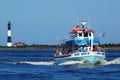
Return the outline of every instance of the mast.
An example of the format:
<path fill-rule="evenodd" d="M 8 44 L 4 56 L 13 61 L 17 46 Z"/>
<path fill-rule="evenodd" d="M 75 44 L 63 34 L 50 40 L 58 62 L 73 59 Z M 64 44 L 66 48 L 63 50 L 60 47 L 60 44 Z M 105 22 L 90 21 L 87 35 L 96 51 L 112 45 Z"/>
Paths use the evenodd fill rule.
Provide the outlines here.
<path fill-rule="evenodd" d="M 77 17 L 77 26 L 78 24 L 78 15 Z"/>
<path fill-rule="evenodd" d="M 83 32 L 85 29 L 86 22 L 82 20 L 81 24 L 82 26 Z"/>
<path fill-rule="evenodd" d="M 93 42 L 94 36 L 93 38 L 93 33 L 91 31 L 91 38 L 89 38 L 90 42 L 91 52 L 93 49 Z M 85 28 L 86 23 L 83 19 L 81 23 L 83 32 L 84 34 Z"/>

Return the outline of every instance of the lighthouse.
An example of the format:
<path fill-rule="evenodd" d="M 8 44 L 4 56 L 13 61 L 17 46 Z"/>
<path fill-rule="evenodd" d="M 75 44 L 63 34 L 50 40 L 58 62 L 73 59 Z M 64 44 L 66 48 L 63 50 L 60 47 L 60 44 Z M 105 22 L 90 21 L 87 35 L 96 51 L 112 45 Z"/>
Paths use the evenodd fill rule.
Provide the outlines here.
<path fill-rule="evenodd" d="M 8 32 L 7 43 L 7 47 L 11 47 L 12 46 L 11 33 L 11 22 L 8 22 Z"/>

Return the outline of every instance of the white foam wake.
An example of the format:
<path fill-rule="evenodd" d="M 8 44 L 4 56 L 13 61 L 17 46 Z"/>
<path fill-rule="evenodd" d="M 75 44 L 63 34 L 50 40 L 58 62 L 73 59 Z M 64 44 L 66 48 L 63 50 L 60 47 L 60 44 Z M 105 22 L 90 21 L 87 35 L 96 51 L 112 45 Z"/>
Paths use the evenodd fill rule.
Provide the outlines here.
<path fill-rule="evenodd" d="M 116 59 L 110 61 L 104 60 L 102 60 L 95 64 L 96 65 L 105 65 L 116 64 L 120 64 L 120 58 L 116 58 Z M 58 64 L 61 65 L 72 65 L 76 64 L 85 65 L 89 66 L 90 64 L 85 62 L 84 60 L 82 61 L 70 61 Z"/>
<path fill-rule="evenodd" d="M 21 62 L 17 62 L 13 64 L 25 64 L 38 65 L 54 65 L 54 61 L 42 62 L 35 62 L 27 61 L 23 61 Z M 120 64 L 120 58 L 116 58 L 116 59 L 110 61 L 104 60 L 100 61 L 100 64 L 97 65 L 105 65 L 116 64 Z M 83 65 L 85 64 L 85 61 L 68 61 L 66 62 L 58 64 L 61 65 L 74 65 L 78 64 Z"/>
<path fill-rule="evenodd" d="M 120 64 L 120 58 L 116 58 L 116 59 L 109 61 L 105 61 L 104 65 L 116 64 Z"/>
<path fill-rule="evenodd" d="M 68 65 L 79 64 L 83 64 L 85 62 L 83 61 L 68 61 L 66 62 L 58 64 L 61 65 Z"/>
<path fill-rule="evenodd" d="M 44 62 L 35 62 L 25 61 L 21 61 L 23 62 L 19 62 L 19 64 L 26 64 L 39 65 L 53 65 L 54 63 L 54 61 Z"/>

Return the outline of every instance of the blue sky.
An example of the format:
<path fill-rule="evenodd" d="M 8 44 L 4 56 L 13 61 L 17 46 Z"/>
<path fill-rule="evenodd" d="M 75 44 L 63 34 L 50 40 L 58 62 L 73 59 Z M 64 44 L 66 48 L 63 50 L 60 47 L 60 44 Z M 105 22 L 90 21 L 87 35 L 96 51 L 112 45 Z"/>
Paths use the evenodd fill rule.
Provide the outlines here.
<path fill-rule="evenodd" d="M 12 39 L 13 43 L 20 41 L 25 42 L 28 44 L 34 44 L 32 43 L 41 44 L 57 44 L 59 40 L 55 37 L 60 35 L 61 39 L 65 39 L 65 35 L 69 36 L 68 34 L 71 29 L 77 24 L 77 15 L 79 19 L 79 24 L 82 18 L 88 22 L 87 27 L 90 27 L 94 29 L 96 35 L 102 32 L 104 32 L 107 34 L 106 35 L 103 39 L 104 42 L 109 43 L 120 43 L 120 37 L 119 39 L 120 29 L 120 0 L 0 0 L 0 45 L 6 45 L 7 37 L 7 22 L 10 21 L 11 21 L 12 25 Z"/>

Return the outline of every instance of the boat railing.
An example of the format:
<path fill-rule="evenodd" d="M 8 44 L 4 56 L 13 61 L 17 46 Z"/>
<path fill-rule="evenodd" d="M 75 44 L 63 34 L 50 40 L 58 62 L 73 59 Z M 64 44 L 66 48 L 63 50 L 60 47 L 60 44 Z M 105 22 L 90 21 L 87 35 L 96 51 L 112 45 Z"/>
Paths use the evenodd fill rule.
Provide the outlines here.
<path fill-rule="evenodd" d="M 105 52 L 93 51 L 86 52 L 82 51 L 84 52 L 78 51 L 75 52 L 66 54 L 65 54 L 61 52 L 60 51 L 59 55 L 55 54 L 54 56 L 63 56 L 72 55 L 73 54 L 74 55 L 75 53 L 75 56 L 80 55 L 78 56 L 82 56 L 95 55 L 101 55 L 99 56 L 105 55 Z"/>
<path fill-rule="evenodd" d="M 105 52 L 96 52 L 98 51 L 90 52 L 79 52 L 81 51 L 74 53 L 72 53 L 76 55 L 80 54 L 78 55 L 82 56 L 95 55 L 102 55 L 100 56 L 105 55 Z"/>

